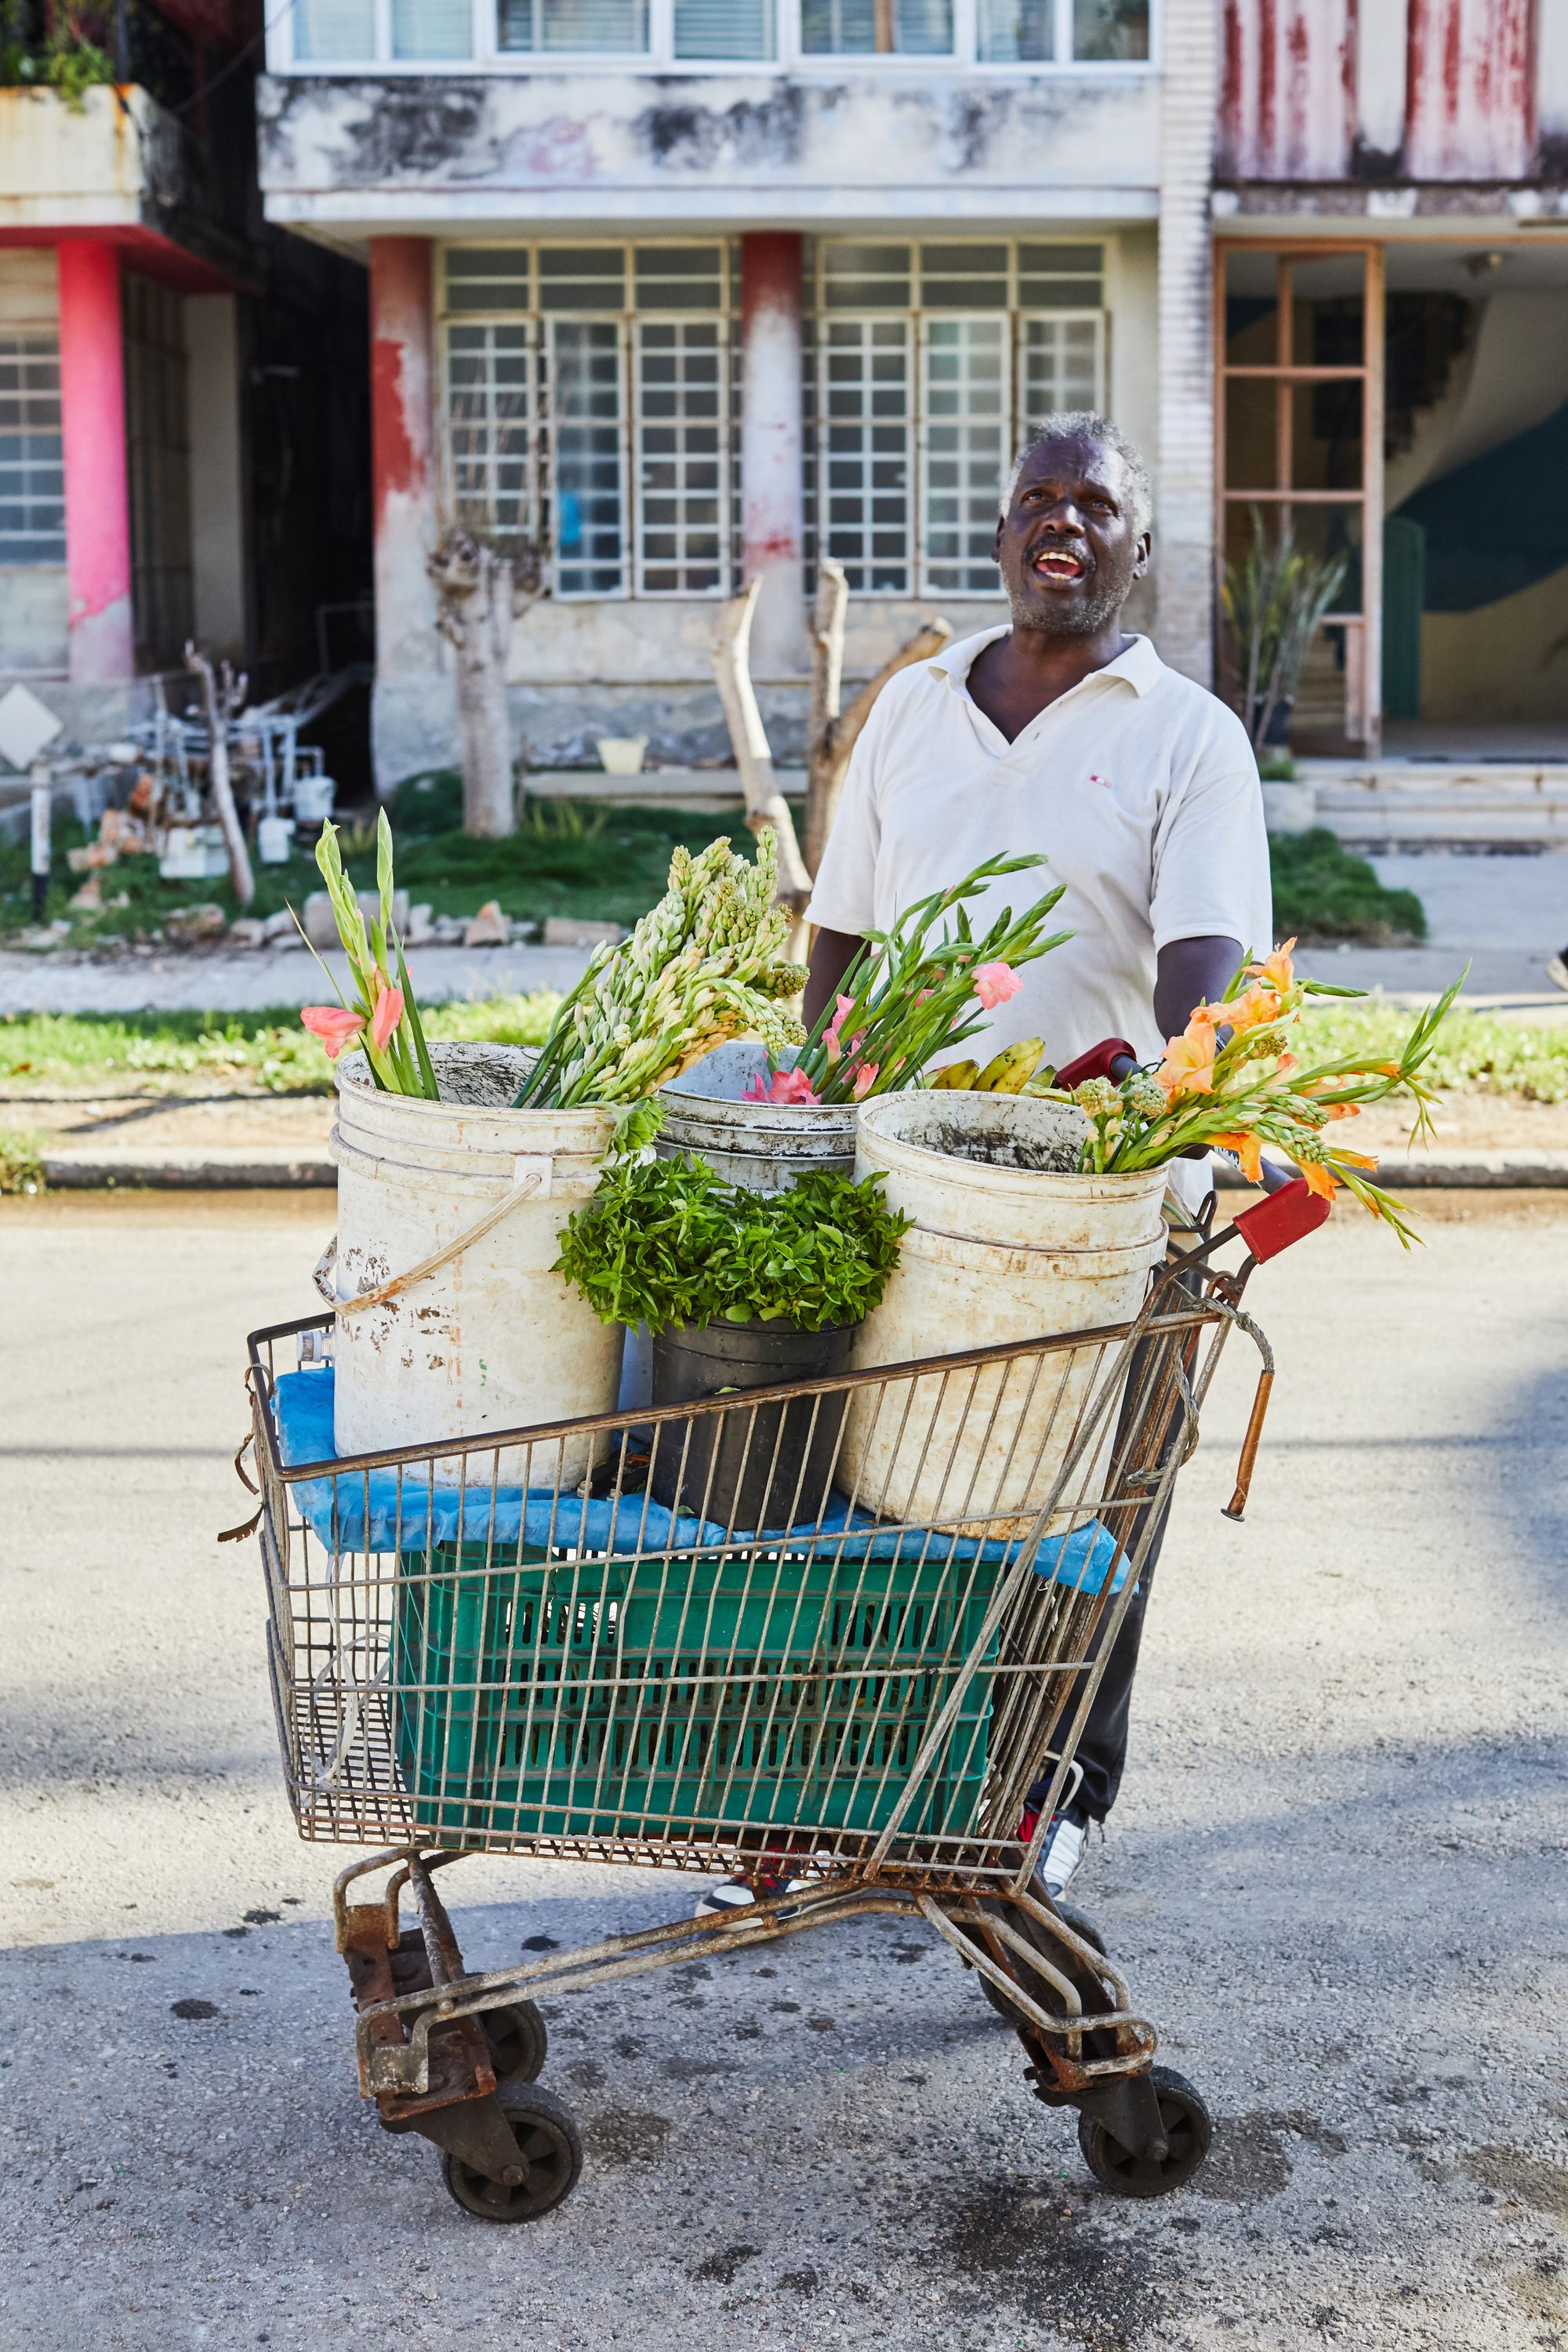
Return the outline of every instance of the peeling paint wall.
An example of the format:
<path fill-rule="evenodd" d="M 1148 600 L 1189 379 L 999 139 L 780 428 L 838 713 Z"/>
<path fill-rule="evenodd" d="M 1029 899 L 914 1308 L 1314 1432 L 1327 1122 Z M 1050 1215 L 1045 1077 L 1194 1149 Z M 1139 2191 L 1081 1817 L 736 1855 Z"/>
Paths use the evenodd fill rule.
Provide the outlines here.
<path fill-rule="evenodd" d="M 1355 0 L 1226 0 L 1224 20 L 1225 67 L 1220 128 L 1220 168 L 1228 176 L 1283 180 L 1337 178 L 1349 170 L 1354 118 L 1355 48 Z"/>
<path fill-rule="evenodd" d="M 668 200 L 668 216 L 775 220 L 783 199 L 797 223 L 830 213 L 851 193 L 863 190 L 885 220 L 910 195 L 925 217 L 994 217 L 999 207 L 1051 216 L 1076 193 L 1096 212 L 1152 214 L 1158 155 L 1158 79 L 1151 74 L 1112 79 L 966 82 L 953 72 L 792 82 L 775 76 L 682 78 L 541 72 L 525 78 L 268 78 L 258 85 L 261 181 L 273 218 L 434 227 L 482 218 L 517 218 L 517 197 L 548 198 L 530 220 L 623 216 L 627 195 Z"/>
<path fill-rule="evenodd" d="M 1525 177 L 1531 169 L 1535 143 L 1532 27 L 1533 0 L 1411 0 L 1405 168 L 1413 178 L 1502 180 Z M 1564 0 L 1542 0 L 1545 7 L 1562 6 Z"/>

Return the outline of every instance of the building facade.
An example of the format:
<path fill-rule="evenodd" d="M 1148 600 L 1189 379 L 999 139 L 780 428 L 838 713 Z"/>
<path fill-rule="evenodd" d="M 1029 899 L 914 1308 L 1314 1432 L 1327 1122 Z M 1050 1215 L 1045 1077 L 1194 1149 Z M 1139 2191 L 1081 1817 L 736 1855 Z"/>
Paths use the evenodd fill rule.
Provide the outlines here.
<path fill-rule="evenodd" d="M 151 707 L 153 677 L 180 670 L 187 638 L 251 668 L 264 691 L 316 666 L 315 604 L 369 590 L 369 483 L 362 419 L 368 375 L 362 267 L 266 226 L 256 186 L 254 81 L 237 0 L 171 0 L 164 10 L 123 11 L 105 27 L 84 11 L 84 37 L 123 38 L 122 79 L 68 92 L 40 79 L 51 54 L 43 15 L 13 9 L 7 69 L 40 73 L 0 89 L 0 690 L 25 681 L 81 740 L 102 740 Z"/>

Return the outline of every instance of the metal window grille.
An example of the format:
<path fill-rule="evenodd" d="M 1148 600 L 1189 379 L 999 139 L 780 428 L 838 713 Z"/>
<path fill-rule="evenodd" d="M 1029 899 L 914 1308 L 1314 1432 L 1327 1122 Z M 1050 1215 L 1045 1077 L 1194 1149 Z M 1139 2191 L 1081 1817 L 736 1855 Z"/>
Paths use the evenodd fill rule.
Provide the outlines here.
<path fill-rule="evenodd" d="M 472 0 L 391 0 L 392 56 L 398 59 L 468 59 L 473 55 Z"/>
<path fill-rule="evenodd" d="M 635 326 L 637 477 L 638 592 L 646 595 L 721 593 L 725 584 L 724 553 L 729 535 L 729 484 L 724 445 L 728 404 L 726 331 L 722 320 L 639 320 Z"/>
<path fill-rule="evenodd" d="M 648 0 L 500 0 L 498 14 L 498 45 L 501 50 L 545 53 L 610 53 L 642 54 L 648 47 Z"/>
<path fill-rule="evenodd" d="M 622 332 L 619 321 L 554 317 L 549 320 L 552 435 L 552 508 L 555 590 L 562 598 L 618 596 L 626 593 L 626 459 Z"/>
<path fill-rule="evenodd" d="M 922 327 L 921 529 L 922 579 L 927 593 L 993 593 L 998 583 L 992 547 L 995 533 L 998 488 L 1008 458 L 1010 408 L 1008 320 L 1004 312 L 969 317 L 929 317 Z"/>
<path fill-rule="evenodd" d="M 170 289 L 129 273 L 124 279 L 124 341 L 128 473 L 135 640 L 139 665 L 153 669 L 176 661 L 193 629 L 193 586 L 189 500 L 189 444 L 183 298 Z"/>
<path fill-rule="evenodd" d="M 895 54 L 911 56 L 948 56 L 953 47 L 953 16 L 952 0 L 801 0 L 801 46 L 806 55 Z"/>
<path fill-rule="evenodd" d="M 1076 61 L 1126 62 L 1147 60 L 1150 55 L 1150 0 L 1072 0 L 1072 53 Z"/>
<path fill-rule="evenodd" d="M 976 43 L 978 61 L 990 64 L 1039 63 L 1055 61 L 1056 53 L 1054 0 L 978 0 Z"/>
<path fill-rule="evenodd" d="M 455 324 L 447 332 L 447 443 L 450 502 L 456 520 L 467 527 L 502 538 L 523 535 L 533 528 L 536 517 L 535 436 L 537 415 L 535 328 L 531 320 Z"/>
<path fill-rule="evenodd" d="M 52 332 L 0 333 L 0 562 L 14 564 L 54 564 L 65 562 L 64 493 L 58 337 Z"/>
<path fill-rule="evenodd" d="M 1049 413 L 1065 409 L 1098 409 L 1103 401 L 1105 327 L 1103 313 L 1070 312 L 1065 315 L 1024 318 L 1020 327 L 1017 397 L 1020 442 L 1026 440 Z"/>
<path fill-rule="evenodd" d="M 674 0 L 673 18 L 674 55 L 678 59 L 742 60 L 770 60 L 776 55 L 775 0 Z"/>
<path fill-rule="evenodd" d="M 295 0 L 293 14 L 293 55 L 300 62 L 322 63 L 354 62 L 374 58 L 377 47 L 375 0 Z"/>
<path fill-rule="evenodd" d="M 911 583 L 910 512 L 912 423 L 910 322 L 907 318 L 849 319 L 834 316 L 823 321 L 820 331 L 819 455 L 820 542 L 824 553 L 844 564 L 850 588 L 891 593 L 907 593 Z"/>

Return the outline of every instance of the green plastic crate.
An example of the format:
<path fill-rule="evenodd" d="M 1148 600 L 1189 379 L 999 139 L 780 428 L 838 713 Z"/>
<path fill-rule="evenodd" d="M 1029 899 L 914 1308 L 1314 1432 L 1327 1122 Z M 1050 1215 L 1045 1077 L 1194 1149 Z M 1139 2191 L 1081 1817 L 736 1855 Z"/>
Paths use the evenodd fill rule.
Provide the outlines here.
<path fill-rule="evenodd" d="M 532 1552 L 487 1567 L 483 1546 L 446 1545 L 403 1559 L 395 1621 L 391 1702 L 395 1748 L 420 1832 L 447 1838 L 666 1836 L 745 1826 L 878 1832 L 891 1818 L 925 1732 L 978 1636 L 998 1571 L 993 1565 L 838 1561 L 785 1549 L 753 1560 L 732 1553 L 697 1553 L 676 1559 L 563 1559 Z M 900 1823 L 900 1835 L 958 1833 L 972 1821 L 985 1768 L 991 1678 L 982 1670 Z"/>

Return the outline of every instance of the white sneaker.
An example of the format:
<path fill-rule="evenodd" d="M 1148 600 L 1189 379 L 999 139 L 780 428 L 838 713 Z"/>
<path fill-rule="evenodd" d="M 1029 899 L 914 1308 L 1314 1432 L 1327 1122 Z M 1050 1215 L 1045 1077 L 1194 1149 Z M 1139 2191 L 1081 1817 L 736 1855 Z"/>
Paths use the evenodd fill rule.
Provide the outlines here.
<path fill-rule="evenodd" d="M 1033 1877 L 1047 1897 L 1054 1899 L 1063 1894 L 1079 1867 L 1088 1828 L 1068 1812 L 1056 1815 L 1035 1864 Z"/>
<path fill-rule="evenodd" d="M 823 1886 L 821 1874 L 788 1875 L 769 1872 L 760 1874 L 755 1882 L 736 1875 L 706 1891 L 694 1906 L 694 1917 L 742 1914 L 758 1900 L 797 1894 Z M 813 1859 L 829 1859 L 826 1854 Z"/>

